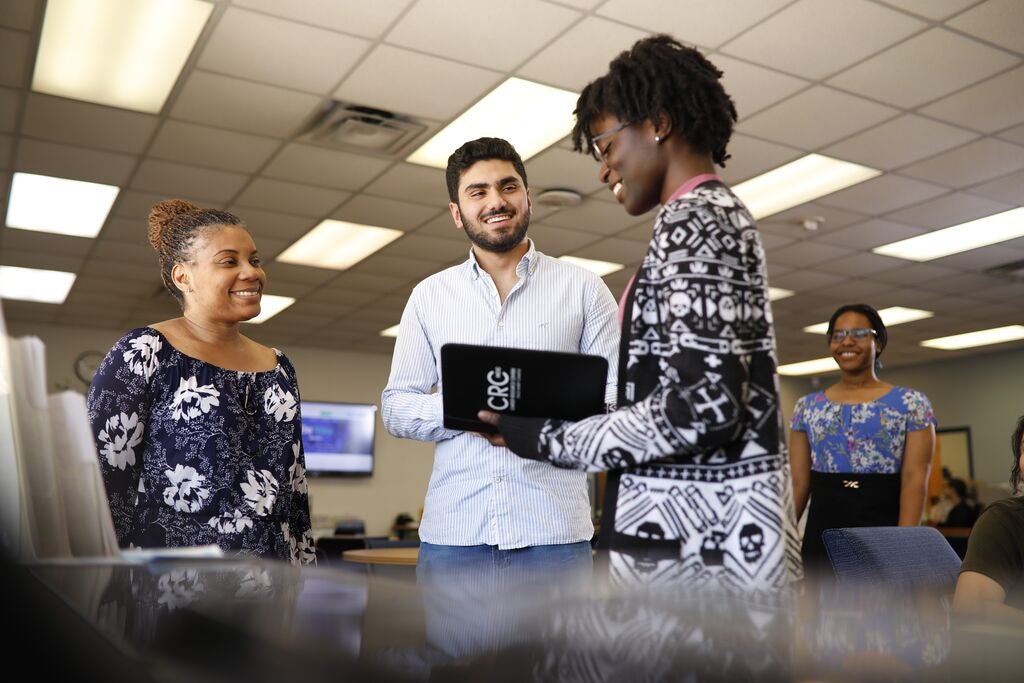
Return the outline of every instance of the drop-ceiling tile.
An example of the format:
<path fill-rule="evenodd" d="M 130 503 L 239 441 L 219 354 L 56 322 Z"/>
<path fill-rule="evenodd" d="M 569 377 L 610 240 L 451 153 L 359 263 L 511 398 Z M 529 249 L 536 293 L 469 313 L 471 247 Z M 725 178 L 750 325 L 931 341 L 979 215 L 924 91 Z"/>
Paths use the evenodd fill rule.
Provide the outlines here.
<path fill-rule="evenodd" d="M 463 111 L 502 80 L 502 73 L 423 54 L 388 45 L 379 45 L 356 68 L 333 94 L 335 98 L 361 105 L 431 119 L 447 121 Z M 380 87 L 384 82 L 389 87 Z"/>
<path fill-rule="evenodd" d="M 280 145 L 279 140 L 174 120 L 169 120 L 164 123 L 149 150 L 149 155 L 156 158 L 251 174 L 262 167 Z"/>
<path fill-rule="evenodd" d="M 85 257 L 93 246 L 94 239 L 27 230 L 6 228 L 0 229 L 0 247 L 5 251 L 9 249 L 24 251 L 38 251 L 75 257 Z"/>
<path fill-rule="evenodd" d="M 21 93 L 14 89 L 0 87 L 0 132 L 14 132 L 16 121 L 21 99 Z"/>
<path fill-rule="evenodd" d="M 1008 205 L 983 198 L 962 193 L 953 193 L 886 215 L 886 219 L 929 229 L 937 229 L 947 227 L 1004 211 L 1010 208 Z"/>
<path fill-rule="evenodd" d="M 30 31 L 33 27 L 37 9 L 41 8 L 41 3 L 37 0 L 7 0 L 0 5 L 0 25 L 23 31 Z"/>
<path fill-rule="evenodd" d="M 158 117 L 125 110 L 29 92 L 26 99 L 21 131 L 24 135 L 112 151 L 139 154 L 144 150 L 157 126 Z"/>
<path fill-rule="evenodd" d="M 444 170 L 405 163 L 399 163 L 387 171 L 362 190 L 368 194 L 438 206 L 439 209 L 447 205 L 448 201 Z"/>
<path fill-rule="evenodd" d="M 0 168 L 9 168 L 11 165 L 13 153 L 13 138 L 8 135 L 0 135 Z"/>
<path fill-rule="evenodd" d="M 536 249 L 545 254 L 556 257 L 570 253 L 586 245 L 599 240 L 601 236 L 590 233 L 560 228 L 543 223 L 531 225 L 529 235 L 534 242 Z"/>
<path fill-rule="evenodd" d="M 814 86 L 738 124 L 737 129 L 743 133 L 806 150 L 814 150 L 861 131 L 896 115 L 898 110 L 823 86 Z"/>
<path fill-rule="evenodd" d="M 716 167 L 719 175 L 729 184 L 735 184 L 766 172 L 801 157 L 805 153 L 800 150 L 736 133 L 731 138 L 727 151 L 731 155 L 724 168 Z"/>
<path fill-rule="evenodd" d="M 1024 206 L 1024 172 L 1019 172 L 970 188 L 969 193 L 975 195 L 979 195 L 1012 205 L 1019 206 Z"/>
<path fill-rule="evenodd" d="M 301 285 L 321 285 L 337 277 L 340 271 L 329 269 L 297 265 L 275 261 L 270 261 L 263 264 L 269 279 L 282 283 L 293 283 Z"/>
<path fill-rule="evenodd" d="M 166 198 L 165 195 L 135 191 L 129 189 L 121 192 L 115 202 L 112 212 L 114 216 L 122 217 L 134 222 L 145 230 L 147 223 L 149 211 L 154 204 Z M 190 197 L 181 197 L 210 208 L 221 208 L 221 205 L 205 205 Z"/>
<path fill-rule="evenodd" d="M 323 216 L 328 214 L 349 197 L 350 193 L 329 189 L 310 186 L 263 178 L 258 178 L 247 186 L 245 191 L 235 200 L 239 207 L 250 207 L 308 216 Z"/>
<path fill-rule="evenodd" d="M 110 261 L 120 261 L 151 265 L 156 272 L 157 266 L 157 259 L 155 253 L 149 244 L 142 240 L 129 242 L 118 241 L 111 239 L 102 239 L 97 242 L 94 249 L 89 257 Z"/>
<path fill-rule="evenodd" d="M 1020 307 L 1015 303 L 1024 299 L 1024 282 L 1008 282 L 1006 284 L 978 292 L 975 297 L 983 300 L 1013 305 L 1019 313 Z"/>
<path fill-rule="evenodd" d="M 670 32 L 683 43 L 711 47 L 716 46 L 755 25 L 787 3 L 788 0 L 737 0 L 732 2 L 711 4 L 667 2 L 663 0 L 610 0 L 598 9 L 597 14 L 643 28 L 651 32 Z"/>
<path fill-rule="evenodd" d="M 248 180 L 246 176 L 234 173 L 169 162 L 147 159 L 140 166 L 132 180 L 132 188 L 161 193 L 166 197 L 195 196 L 219 202 L 226 202 L 236 195 Z"/>
<path fill-rule="evenodd" d="M 135 241 L 140 240 L 147 241 L 148 227 L 146 214 L 135 218 L 128 218 L 112 217 L 108 219 L 99 235 L 100 239 L 112 239 L 120 241 Z M 156 258 L 155 251 L 152 258 Z"/>
<path fill-rule="evenodd" d="M 740 121 L 778 102 L 810 85 L 808 81 L 760 66 L 719 54 L 713 54 L 708 58 L 724 74 L 721 80 L 726 91 L 734 101 Z"/>
<path fill-rule="evenodd" d="M 317 94 L 325 94 L 331 91 L 368 48 L 370 44 L 367 40 L 237 8 L 229 7 L 220 19 L 201 54 L 198 63 L 199 68 L 252 80 Z"/>
<path fill-rule="evenodd" d="M 955 188 L 960 188 L 984 182 L 1024 168 L 1024 147 L 989 138 L 984 138 L 902 169 L 899 173 Z"/>
<path fill-rule="evenodd" d="M 644 244 L 649 244 L 653 236 L 653 221 L 643 220 L 620 232 L 615 234 L 617 238 L 635 241 Z"/>
<path fill-rule="evenodd" d="M 67 272 L 77 272 L 85 261 L 84 256 L 44 252 L 35 250 L 21 250 L 5 247 L 0 255 L 0 264 L 19 267 L 55 270 Z"/>
<path fill-rule="evenodd" d="M 872 219 L 864 222 L 825 233 L 816 239 L 824 243 L 860 250 L 866 250 L 882 245 L 919 235 L 926 231 L 922 229 L 882 219 Z"/>
<path fill-rule="evenodd" d="M 560 210 L 549 215 L 545 218 L 545 222 L 558 227 L 562 227 L 587 232 L 597 235 L 609 235 L 619 232 L 636 223 L 637 218 L 628 215 L 621 207 L 605 202 L 587 199 L 579 206 Z"/>
<path fill-rule="evenodd" d="M 438 214 L 438 207 L 370 196 L 365 194 L 358 194 L 348 201 L 337 211 L 330 218 L 362 224 L 402 230 L 407 232 L 416 228 Z M 451 221 L 449 212 L 445 211 L 444 215 Z M 457 237 L 453 232 L 451 238 Z"/>
<path fill-rule="evenodd" d="M 763 233 L 773 233 L 797 239 L 810 239 L 864 220 L 866 216 L 862 213 L 835 208 L 815 202 L 810 202 L 787 210 L 758 221 L 758 225 Z M 806 224 L 808 220 L 817 222 L 818 226 L 817 230 L 808 230 Z"/>
<path fill-rule="evenodd" d="M 267 283 L 266 294 L 289 297 L 300 299 L 306 296 L 316 289 L 320 285 L 307 282 L 296 282 L 281 280 L 268 274 Z"/>
<path fill-rule="evenodd" d="M 175 100 L 171 112 L 171 117 L 230 129 L 281 138 L 290 137 L 318 108 L 322 99 L 316 96 L 201 71 L 193 71 Z"/>
<path fill-rule="evenodd" d="M 895 287 L 888 283 L 881 283 L 886 287 L 886 291 L 881 291 L 873 297 L 872 303 L 877 309 L 881 309 L 893 306 L 901 306 L 915 308 L 930 311 L 929 304 L 938 295 L 933 291 L 929 291 L 922 288 Z"/>
<path fill-rule="evenodd" d="M 987 0 L 948 21 L 949 26 L 987 41 L 1020 53 L 1024 51 L 1024 33 L 1021 29 L 1024 25 L 1024 5 L 1018 0 Z"/>
<path fill-rule="evenodd" d="M 812 292 L 821 287 L 841 282 L 844 278 L 840 276 L 809 269 L 792 270 L 777 277 L 771 277 L 771 286 L 788 289 L 798 292 Z M 782 301 L 790 301 L 786 299 Z"/>
<path fill-rule="evenodd" d="M 23 138 L 18 146 L 14 166 L 15 170 L 58 177 L 120 186 L 124 186 L 137 162 L 137 157 Z"/>
<path fill-rule="evenodd" d="M 356 321 L 360 323 L 373 323 L 373 327 L 368 328 L 372 331 L 379 331 L 400 322 L 402 309 L 400 308 L 392 308 L 384 309 L 375 304 L 373 306 L 369 306 L 358 309 L 346 316 L 349 321 Z"/>
<path fill-rule="evenodd" d="M 525 165 L 530 190 L 536 206 L 536 198 L 545 189 L 572 189 L 584 195 L 604 187 L 603 183 L 598 178 L 598 165 L 590 156 L 566 150 L 555 146 L 530 159 Z"/>
<path fill-rule="evenodd" d="M 923 108 L 921 112 L 929 116 L 960 125 L 964 127 L 988 133 L 992 133 L 1024 122 L 1024 65 L 954 94 Z"/>
<path fill-rule="evenodd" d="M 370 336 L 362 340 L 354 342 L 346 348 L 351 351 L 371 354 L 391 356 L 394 352 L 395 340 L 391 338 Z"/>
<path fill-rule="evenodd" d="M 793 244 L 796 240 L 793 238 L 768 232 L 760 231 L 760 237 L 763 248 L 770 253 L 777 249 Z"/>
<path fill-rule="evenodd" d="M 297 143 L 292 143 L 283 147 L 263 171 L 264 176 L 312 185 L 347 190 L 356 190 L 362 187 L 388 167 L 391 162 L 381 159 Z"/>
<path fill-rule="evenodd" d="M 240 218 L 258 241 L 265 237 L 288 241 L 292 241 L 305 234 L 317 224 L 317 220 L 307 216 L 300 216 L 257 209 L 250 207 L 232 205 L 228 210 Z"/>
<path fill-rule="evenodd" d="M 443 212 L 438 214 L 434 218 L 420 226 L 415 232 L 422 235 L 428 235 L 450 239 L 465 239 L 465 235 L 463 231 L 456 226 L 448 209 L 446 207 Z M 535 228 L 537 223 L 536 221 L 531 221 L 531 228 Z M 468 240 L 464 242 L 467 250 L 469 247 Z"/>
<path fill-rule="evenodd" d="M 608 63 L 620 52 L 644 36 L 645 32 L 622 24 L 590 15 L 569 29 L 518 70 L 518 76 L 578 92 L 589 82 L 606 72 Z"/>
<path fill-rule="evenodd" d="M 115 272 L 127 286 L 130 281 L 149 282 L 159 282 L 159 267 L 155 255 L 151 259 L 141 262 L 124 262 L 93 258 L 88 259 L 82 267 L 81 274 L 96 277 L 108 277 Z"/>
<path fill-rule="evenodd" d="M 864 0 L 800 0 L 760 23 L 722 48 L 724 52 L 811 79 L 820 79 L 834 73 L 906 38 L 927 25 L 920 20 Z"/>
<path fill-rule="evenodd" d="M 98 309 L 75 309 L 63 310 L 58 314 L 57 320 L 61 325 L 87 326 L 110 329 L 122 328 L 125 315 L 123 308 L 113 309 L 108 308 Z"/>
<path fill-rule="evenodd" d="M 852 253 L 834 260 L 818 262 L 815 263 L 815 268 L 844 276 L 850 278 L 861 278 L 872 277 L 876 274 L 885 271 L 903 267 L 906 262 L 900 259 L 871 253 Z"/>
<path fill-rule="evenodd" d="M 631 266 L 637 265 L 642 261 L 646 251 L 646 246 L 638 242 L 620 239 L 614 237 L 597 241 L 573 251 L 570 255 L 588 259 L 594 259 Z"/>
<path fill-rule="evenodd" d="M 978 296 L 984 291 L 1005 285 L 1008 280 L 978 273 L 965 273 L 951 277 L 934 279 L 920 285 L 922 290 L 944 293 L 974 296 Z"/>
<path fill-rule="evenodd" d="M 383 32 L 413 0 L 376 0 L 372 3 L 344 2 L 340 3 L 335 0 L 305 0 L 300 3 L 283 3 L 278 0 L 233 0 L 233 4 L 301 22 L 316 24 L 324 28 L 371 38 L 380 37 Z"/>
<path fill-rule="evenodd" d="M 830 156 L 858 163 L 882 170 L 891 170 L 961 145 L 979 137 L 976 133 L 914 115 L 906 115 L 886 122 L 825 149 L 823 153 Z"/>
<path fill-rule="evenodd" d="M 463 240 L 450 239 L 414 234 L 406 234 L 377 252 L 383 256 L 391 256 L 428 261 L 434 264 L 446 263 L 460 258 L 467 252 Z"/>
<path fill-rule="evenodd" d="M 879 0 L 886 4 L 934 20 L 941 20 L 961 11 L 966 7 L 977 2 L 977 0 Z"/>
<path fill-rule="evenodd" d="M 945 188 L 917 180 L 892 174 L 886 174 L 821 198 L 818 203 L 860 212 L 872 216 L 878 216 L 938 196 L 949 191 Z"/>
<path fill-rule="evenodd" d="M 824 263 L 838 258 L 851 256 L 854 252 L 844 248 L 805 240 L 773 251 L 771 257 L 775 262 L 785 265 L 796 267 L 804 267 L 808 266 L 819 267 Z"/>
<path fill-rule="evenodd" d="M 350 289 L 354 291 L 363 291 L 384 294 L 392 292 L 414 280 L 418 282 L 420 278 L 407 274 L 393 276 L 360 272 L 349 270 L 341 274 L 330 286 L 335 289 Z"/>
<path fill-rule="evenodd" d="M 421 258 L 414 258 L 391 256 L 386 256 L 378 253 L 370 256 L 356 264 L 349 270 L 353 272 L 373 275 L 421 279 L 443 269 L 440 261 Z"/>
<path fill-rule="evenodd" d="M 1017 261 L 1024 260 L 1024 250 L 1009 248 L 1005 243 L 1001 243 L 955 254 L 938 259 L 935 262 L 947 267 L 957 268 L 962 270 L 979 271 Z"/>
<path fill-rule="evenodd" d="M 1013 65 L 1018 60 L 1004 52 L 940 28 L 933 28 L 882 53 L 828 80 L 830 85 L 906 108 L 915 107 L 970 85 Z"/>
<path fill-rule="evenodd" d="M 866 277 L 855 277 L 832 285 L 823 286 L 815 290 L 815 294 L 829 299 L 833 302 L 831 306 L 833 310 L 844 304 L 864 301 L 878 308 L 875 299 L 891 289 L 889 285 L 875 281 Z M 824 317 L 814 323 L 828 322 Z"/>
<path fill-rule="evenodd" d="M 128 290 L 117 293 L 104 293 L 83 291 L 75 287 L 69 294 L 63 305 L 65 311 L 75 311 L 94 310 L 112 312 L 117 312 L 120 316 L 128 308 L 137 304 L 149 295 Z"/>
<path fill-rule="evenodd" d="M 1022 145 L 1024 145 L 1024 125 L 1017 126 L 999 133 L 997 137 L 1012 142 Z M 2 95 L 0 95 L 0 99 L 2 99 Z"/>
<path fill-rule="evenodd" d="M 0 28 L 0 85 L 19 87 L 26 85 L 28 80 L 28 68 L 31 58 L 31 42 L 29 33 Z"/>
<path fill-rule="evenodd" d="M 124 292 L 125 284 L 123 280 L 119 279 L 116 272 L 111 272 L 104 276 L 92 275 L 79 275 L 74 283 L 73 291 L 78 291 L 102 294 L 111 294 L 115 295 Z M 165 290 L 159 276 L 158 269 L 154 267 L 152 287 L 141 289 L 145 298 L 150 298 L 159 294 L 164 294 Z"/>
<path fill-rule="evenodd" d="M 304 297 L 302 303 L 312 307 L 335 310 L 338 315 L 343 315 L 355 307 L 366 305 L 380 296 L 378 292 L 370 292 L 338 287 L 332 282 L 317 289 Z"/>
<path fill-rule="evenodd" d="M 932 280 L 943 278 L 947 279 L 961 275 L 963 271 L 945 266 L 933 265 L 933 263 L 919 263 L 907 261 L 907 265 L 901 268 L 886 271 L 875 276 L 877 280 L 897 285 L 913 285 L 919 287 Z"/>
<path fill-rule="evenodd" d="M 502 5 L 477 3 L 472 0 L 421 0 L 412 6 L 386 36 L 388 43 L 485 67 L 505 70 L 512 69 L 554 38 L 581 15 L 578 11 L 535 0 L 519 0 L 513 13 Z M 474 29 L 467 29 L 466 17 L 472 17 Z M 496 35 L 515 36 L 515 39 L 496 40 Z"/>

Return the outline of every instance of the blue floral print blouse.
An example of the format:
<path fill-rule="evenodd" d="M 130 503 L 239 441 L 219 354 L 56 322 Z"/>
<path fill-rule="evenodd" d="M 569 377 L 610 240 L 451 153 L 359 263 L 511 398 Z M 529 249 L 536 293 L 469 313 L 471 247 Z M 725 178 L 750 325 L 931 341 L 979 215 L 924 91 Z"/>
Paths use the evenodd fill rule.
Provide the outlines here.
<path fill-rule="evenodd" d="M 154 328 L 138 328 L 123 336 L 105 357 L 88 393 L 88 410 L 119 543 L 123 547 L 173 547 L 216 544 L 228 552 L 307 563 L 314 560 L 297 379 L 292 363 L 279 350 L 277 368 L 261 372 L 241 372 L 224 369 L 180 353 Z"/>
<path fill-rule="evenodd" d="M 878 399 L 864 403 L 842 404 L 831 402 L 822 390 L 802 397 L 797 401 L 791 423 L 792 431 L 807 432 L 812 458 L 812 471 L 827 473 L 895 473 L 900 472 L 907 432 L 923 430 L 937 423 L 931 405 L 924 393 L 904 387 L 895 387 Z"/>

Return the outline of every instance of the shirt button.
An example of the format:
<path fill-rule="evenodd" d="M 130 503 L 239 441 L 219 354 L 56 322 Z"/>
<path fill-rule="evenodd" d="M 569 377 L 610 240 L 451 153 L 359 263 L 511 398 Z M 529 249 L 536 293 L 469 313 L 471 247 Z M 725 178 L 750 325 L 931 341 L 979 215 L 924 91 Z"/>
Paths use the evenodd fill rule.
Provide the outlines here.
<path fill-rule="evenodd" d="M 503 483 L 504 479 L 504 475 L 499 475 L 495 477 L 495 483 Z"/>

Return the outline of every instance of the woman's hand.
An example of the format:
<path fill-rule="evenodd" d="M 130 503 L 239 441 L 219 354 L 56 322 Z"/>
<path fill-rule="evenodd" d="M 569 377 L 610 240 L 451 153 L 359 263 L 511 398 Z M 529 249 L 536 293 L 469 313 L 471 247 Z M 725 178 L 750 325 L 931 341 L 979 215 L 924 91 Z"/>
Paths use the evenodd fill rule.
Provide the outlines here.
<path fill-rule="evenodd" d="M 500 429 L 499 420 L 501 414 L 490 411 L 482 410 L 478 412 L 478 417 L 481 421 Z M 478 432 L 473 432 L 477 435 L 487 440 L 493 445 L 501 447 L 507 447 L 504 437 L 499 433 L 493 434 Z"/>

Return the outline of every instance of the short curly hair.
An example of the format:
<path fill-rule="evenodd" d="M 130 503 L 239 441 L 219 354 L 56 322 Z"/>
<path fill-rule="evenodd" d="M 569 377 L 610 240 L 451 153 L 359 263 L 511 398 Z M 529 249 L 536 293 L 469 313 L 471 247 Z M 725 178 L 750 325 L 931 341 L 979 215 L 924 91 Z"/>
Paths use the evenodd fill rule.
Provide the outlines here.
<path fill-rule="evenodd" d="M 162 280 L 165 287 L 183 308 L 184 300 L 181 290 L 174 284 L 171 274 L 175 264 L 189 261 L 193 241 L 204 231 L 214 226 L 227 225 L 245 226 L 237 216 L 225 211 L 203 208 L 183 199 L 168 199 L 157 203 L 151 207 L 148 218 L 148 236 L 150 244 L 158 254 Z"/>
<path fill-rule="evenodd" d="M 624 122 L 657 121 L 663 113 L 670 119 L 673 133 L 679 132 L 696 152 L 710 154 L 716 164 L 723 167 L 729 156 L 726 151 L 737 117 L 735 105 L 720 81 L 723 74 L 696 49 L 685 46 L 670 36 L 659 34 L 642 39 L 616 57 L 609 65 L 609 72 L 588 84 L 579 96 L 574 114 L 576 119 L 572 134 L 574 150 L 593 153 L 593 145 L 590 139 L 590 124 L 604 113 L 610 114 Z"/>

